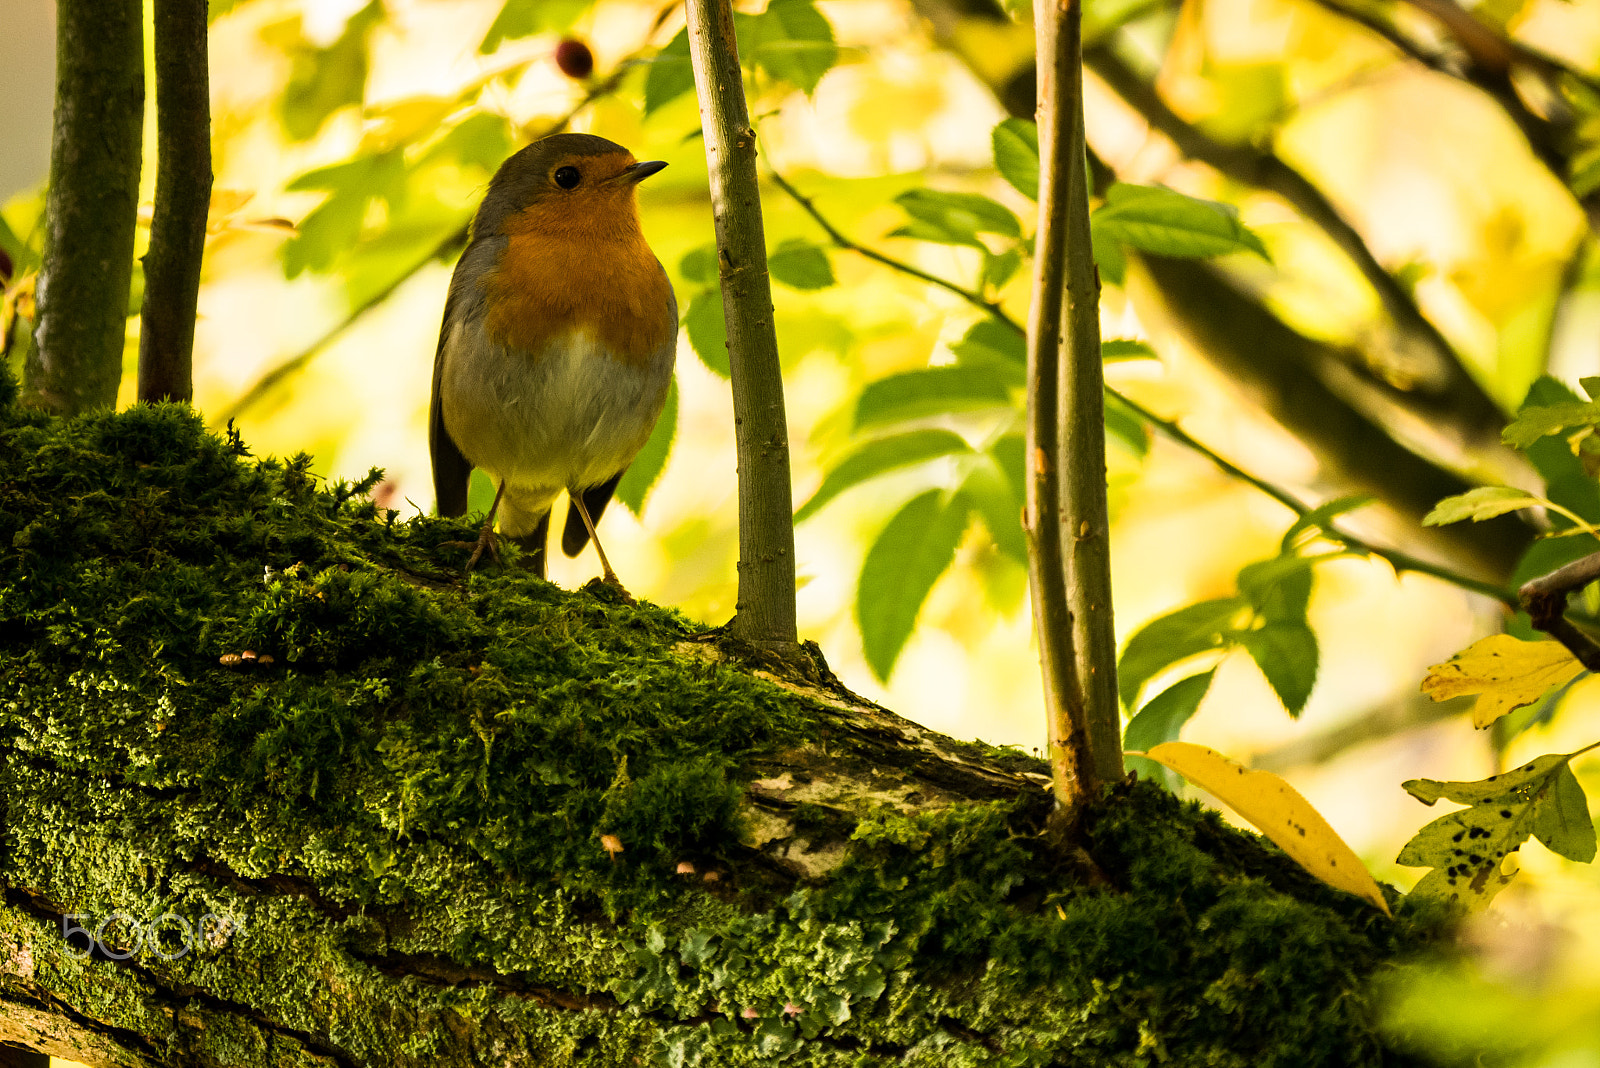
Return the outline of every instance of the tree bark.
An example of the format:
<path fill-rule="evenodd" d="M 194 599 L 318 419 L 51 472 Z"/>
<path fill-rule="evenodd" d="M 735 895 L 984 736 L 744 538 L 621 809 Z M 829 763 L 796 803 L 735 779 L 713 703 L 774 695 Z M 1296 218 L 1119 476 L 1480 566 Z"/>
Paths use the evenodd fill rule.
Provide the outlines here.
<path fill-rule="evenodd" d="M 158 140 L 157 180 L 149 249 L 144 259 L 146 283 L 141 314 L 138 398 L 144 401 L 191 401 L 193 392 L 192 362 L 196 309 L 213 175 L 211 164 L 206 0 L 156 0 L 154 30 Z"/>
<path fill-rule="evenodd" d="M 121 375 L 138 201 L 144 92 L 141 7 L 137 0 L 59 0 L 57 11 L 57 83 L 44 256 L 39 282 L 35 346 L 27 361 L 24 397 L 27 403 L 63 414 L 115 406 Z"/>
<path fill-rule="evenodd" d="M 742 639 L 776 650 L 797 651 L 793 509 L 786 414 L 756 169 L 756 134 L 748 119 L 730 0 L 688 0 L 687 13 L 691 59 L 699 97 L 717 239 L 732 385 L 738 470 L 740 548 L 737 613 L 731 628 Z"/>

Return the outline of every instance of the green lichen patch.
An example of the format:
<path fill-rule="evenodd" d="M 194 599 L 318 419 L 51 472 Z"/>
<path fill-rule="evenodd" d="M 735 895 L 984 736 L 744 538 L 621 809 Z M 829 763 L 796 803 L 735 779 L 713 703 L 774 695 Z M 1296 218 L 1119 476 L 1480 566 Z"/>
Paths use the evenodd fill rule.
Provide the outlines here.
<path fill-rule="evenodd" d="M 1278 852 L 1147 785 L 1123 785 L 1082 823 L 1088 863 L 1046 845 L 1047 792 L 1023 785 L 996 800 L 997 784 L 1038 767 L 1025 756 L 941 741 L 942 751 L 995 768 L 978 800 L 961 800 L 958 773 L 937 780 L 938 805 L 915 804 L 930 749 L 893 767 L 897 743 L 847 752 L 842 710 L 720 659 L 685 653 L 706 629 L 668 611 L 563 590 L 511 567 L 459 574 L 472 523 L 382 512 L 364 494 L 373 482 L 321 484 L 304 458 L 260 462 L 177 406 L 58 420 L 0 407 L 0 634 L 0 999 L 49 993 L 108 1041 L 156 1049 L 172 1065 L 1082 1065 L 1371 1065 L 1404 1063 L 1369 1030 L 1367 977 L 1434 929 L 1426 917 L 1387 918 L 1308 879 Z M 826 844 L 831 860 L 807 880 L 763 850 L 752 798 L 781 832 Z M 87 959 L 58 935 L 64 911 L 129 959 Z M 868 790 L 854 805 L 818 785 L 833 759 Z"/>

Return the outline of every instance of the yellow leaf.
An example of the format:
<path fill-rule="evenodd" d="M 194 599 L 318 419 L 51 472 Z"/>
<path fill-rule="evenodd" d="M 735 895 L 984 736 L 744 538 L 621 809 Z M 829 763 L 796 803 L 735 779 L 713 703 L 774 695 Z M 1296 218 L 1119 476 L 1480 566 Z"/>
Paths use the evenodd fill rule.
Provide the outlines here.
<path fill-rule="evenodd" d="M 1166 766 L 1229 805 L 1306 870 L 1329 885 L 1362 898 L 1389 915 L 1390 911 L 1379 887 L 1356 854 L 1300 793 L 1284 780 L 1272 773 L 1248 768 L 1207 747 L 1184 742 L 1166 742 L 1140 755 Z"/>
<path fill-rule="evenodd" d="M 1483 728 L 1518 707 L 1532 703 L 1553 688 L 1563 685 L 1585 670 L 1566 648 L 1556 641 L 1525 641 L 1503 633 L 1482 639 L 1445 662 L 1430 667 L 1422 683 L 1422 692 L 1439 701 L 1466 695 L 1479 695 L 1472 716 L 1473 726 Z"/>

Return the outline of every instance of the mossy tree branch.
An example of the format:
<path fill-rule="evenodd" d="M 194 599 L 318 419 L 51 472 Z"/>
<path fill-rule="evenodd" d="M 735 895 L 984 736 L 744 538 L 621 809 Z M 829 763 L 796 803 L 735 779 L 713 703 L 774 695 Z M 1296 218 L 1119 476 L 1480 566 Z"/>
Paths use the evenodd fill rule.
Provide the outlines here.
<path fill-rule="evenodd" d="M 709 172 L 732 383 L 738 474 L 740 549 L 737 610 L 732 626 L 738 637 L 767 648 L 797 650 L 794 543 L 788 434 L 756 166 L 756 136 L 747 112 L 730 0 L 688 0 L 686 7 L 691 60 L 696 83 Z"/>
<path fill-rule="evenodd" d="M 1040 158 L 1039 212 L 1028 335 L 1026 530 L 1029 543 L 1029 578 L 1042 667 L 1054 792 L 1059 807 L 1070 813 L 1123 775 L 1111 593 L 1109 520 L 1106 497 L 1102 360 L 1099 330 L 1099 278 L 1092 259 L 1082 99 L 1081 6 L 1074 0 L 1035 4 Z"/>
<path fill-rule="evenodd" d="M 1398 1054 L 1374 1027 L 1368 978 L 1429 934 L 1413 914 L 1392 922 L 1200 809 L 1137 782 L 1083 813 L 1093 868 L 1049 848 L 1044 764 L 1022 754 L 946 739 L 852 697 L 832 682 L 754 670 L 706 629 L 649 605 L 625 606 L 513 572 L 461 582 L 445 563 L 469 521 L 380 514 L 359 485 L 320 486 L 306 457 L 254 463 L 178 405 L 137 405 L 125 412 L 59 421 L 0 405 L 0 625 L 0 1042 L 118 1068 L 617 1068 L 660 1059 L 712 1068 L 756 1068 L 782 1056 L 819 1068 L 1041 1062 L 1069 1068 L 1131 1068 L 1160 1048 L 1217 1064 L 1380 1065 Z M 1213 993 L 1245 971 L 1262 977 L 1257 996 L 1217 1003 Z"/>
<path fill-rule="evenodd" d="M 149 248 L 144 260 L 145 288 L 141 313 L 138 396 L 143 401 L 191 401 L 193 393 L 192 363 L 196 310 L 213 175 L 211 163 L 206 0 L 156 0 L 154 14 L 155 85 L 157 113 L 157 179 Z"/>
<path fill-rule="evenodd" d="M 35 344 L 27 359 L 24 397 L 29 404 L 62 414 L 115 406 L 120 381 L 138 205 L 144 90 L 141 4 L 136 0 L 58 0 L 57 11 L 56 101 L 47 205 L 47 230 L 39 284 Z"/>

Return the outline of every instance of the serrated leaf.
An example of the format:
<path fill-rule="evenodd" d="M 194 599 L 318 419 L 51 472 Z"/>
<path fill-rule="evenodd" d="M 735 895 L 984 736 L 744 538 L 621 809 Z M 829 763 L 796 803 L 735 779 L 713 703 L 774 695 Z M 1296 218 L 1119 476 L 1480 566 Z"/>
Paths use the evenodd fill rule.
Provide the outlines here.
<path fill-rule="evenodd" d="M 1313 630 L 1304 621 L 1273 622 L 1256 629 L 1236 633 L 1237 640 L 1249 653 L 1291 716 L 1296 718 L 1303 709 L 1315 685 L 1319 664 L 1318 644 Z"/>
<path fill-rule="evenodd" d="M 1124 704 L 1132 709 L 1144 684 L 1151 678 L 1172 665 L 1202 652 L 1222 648 L 1225 642 L 1224 633 L 1248 605 L 1244 598 L 1236 596 L 1196 603 L 1153 620 L 1134 633 L 1127 643 L 1118 661 L 1119 693 Z"/>
<path fill-rule="evenodd" d="M 722 378 L 727 379 L 731 374 L 726 334 L 726 325 L 721 288 L 709 288 L 692 297 L 684 319 L 684 329 L 692 348 L 706 367 Z"/>
<path fill-rule="evenodd" d="M 1151 346 L 1145 341 L 1133 339 L 1111 339 L 1102 341 L 1102 360 L 1106 362 L 1114 362 L 1130 360 L 1157 359 L 1157 355 Z"/>
<path fill-rule="evenodd" d="M 909 501 L 889 522 L 866 554 L 860 575 L 856 601 L 856 614 L 868 663 L 878 680 L 887 681 L 914 627 L 917 615 L 936 581 L 950 565 L 968 520 L 968 503 L 959 496 L 949 498 L 940 490 L 930 490 Z"/>
<path fill-rule="evenodd" d="M 1521 490 L 1509 487 L 1488 486 L 1475 488 L 1465 493 L 1442 499 L 1423 519 L 1423 526 L 1440 526 L 1465 520 L 1480 521 L 1524 508 L 1540 506 L 1543 502 Z"/>
<path fill-rule="evenodd" d="M 1576 862 L 1589 863 L 1595 858 L 1597 850 L 1595 825 L 1589 812 L 1586 795 L 1567 762 L 1562 765 L 1548 791 L 1535 807 L 1534 836 L 1551 851 Z"/>
<path fill-rule="evenodd" d="M 694 89 L 694 79 L 686 29 L 682 29 L 649 61 L 644 90 L 644 112 L 647 116 L 679 96 Z"/>
<path fill-rule="evenodd" d="M 1033 200 L 1037 200 L 1039 189 L 1039 153 L 1037 124 L 1014 116 L 1003 121 L 994 128 L 991 135 L 993 154 L 997 170 L 1014 189 Z"/>
<path fill-rule="evenodd" d="M 1286 781 L 1270 772 L 1249 769 L 1206 747 L 1177 741 L 1160 744 L 1141 754 L 1175 771 L 1235 810 L 1311 874 L 1331 886 L 1357 896 L 1389 915 L 1390 910 L 1377 884 L 1358 857 L 1308 801 Z"/>
<path fill-rule="evenodd" d="M 1312 560 L 1286 553 L 1274 558 L 1249 564 L 1240 570 L 1236 580 L 1240 592 L 1246 596 L 1262 618 L 1270 622 L 1305 622 L 1307 609 L 1313 583 Z"/>
<path fill-rule="evenodd" d="M 1600 422 L 1600 402 L 1573 401 L 1544 406 L 1526 406 L 1520 410 L 1516 418 L 1502 431 L 1502 441 L 1519 449 L 1526 449 L 1542 437 L 1561 434 L 1573 428 L 1593 426 Z"/>
<path fill-rule="evenodd" d="M 670 382 L 664 408 L 652 431 L 651 436 L 629 466 L 616 488 L 615 495 L 636 517 L 641 515 L 649 493 L 666 467 L 676 433 L 678 406 L 678 388 L 675 379 Z"/>
<path fill-rule="evenodd" d="M 479 110 L 459 123 L 441 138 L 428 152 L 429 159 L 445 158 L 467 165 L 472 165 L 492 174 L 511 153 L 513 145 L 509 122 L 502 116 Z"/>
<path fill-rule="evenodd" d="M 816 290 L 833 286 L 836 282 L 828 256 L 820 247 L 800 239 L 791 239 L 785 241 L 768 256 L 768 270 L 774 279 L 799 290 Z"/>
<path fill-rule="evenodd" d="M 985 250 L 981 286 L 997 289 L 1004 286 L 1019 270 L 1023 261 L 1020 249 L 1013 248 L 998 254 L 991 253 Z"/>
<path fill-rule="evenodd" d="M 1165 188 L 1115 183 L 1108 192 L 1106 202 L 1092 213 L 1093 229 L 1117 242 L 1154 254 L 1179 257 L 1207 257 L 1248 250 L 1268 259 L 1264 244 L 1239 219 L 1235 210 L 1227 205 L 1190 197 Z"/>
<path fill-rule="evenodd" d="M 984 368 L 955 365 L 934 367 L 893 375 L 868 384 L 857 401 L 854 428 L 859 429 L 953 412 L 1012 406 L 1011 395 L 1006 383 Z"/>
<path fill-rule="evenodd" d="M 918 188 L 902 193 L 894 199 L 913 219 L 913 224 L 895 232 L 894 236 L 908 236 L 923 240 L 985 248 L 976 235 L 980 233 L 991 233 L 1013 238 L 1021 238 L 1020 222 L 1008 208 L 981 194 L 953 192 Z"/>
<path fill-rule="evenodd" d="M 794 522 L 803 522 L 844 491 L 885 473 L 939 457 L 972 452 L 965 440 L 951 431 L 940 429 L 926 429 L 874 440 L 861 447 L 828 472 L 819 488 L 795 513 Z"/>
<path fill-rule="evenodd" d="M 1554 687 L 1563 685 L 1585 670 L 1582 665 L 1562 644 L 1552 641 L 1526 642 L 1505 633 L 1481 639 L 1449 660 L 1429 667 L 1420 689 L 1436 701 L 1477 694 L 1472 718 L 1474 726 L 1482 729 L 1514 709 L 1536 701 Z"/>

